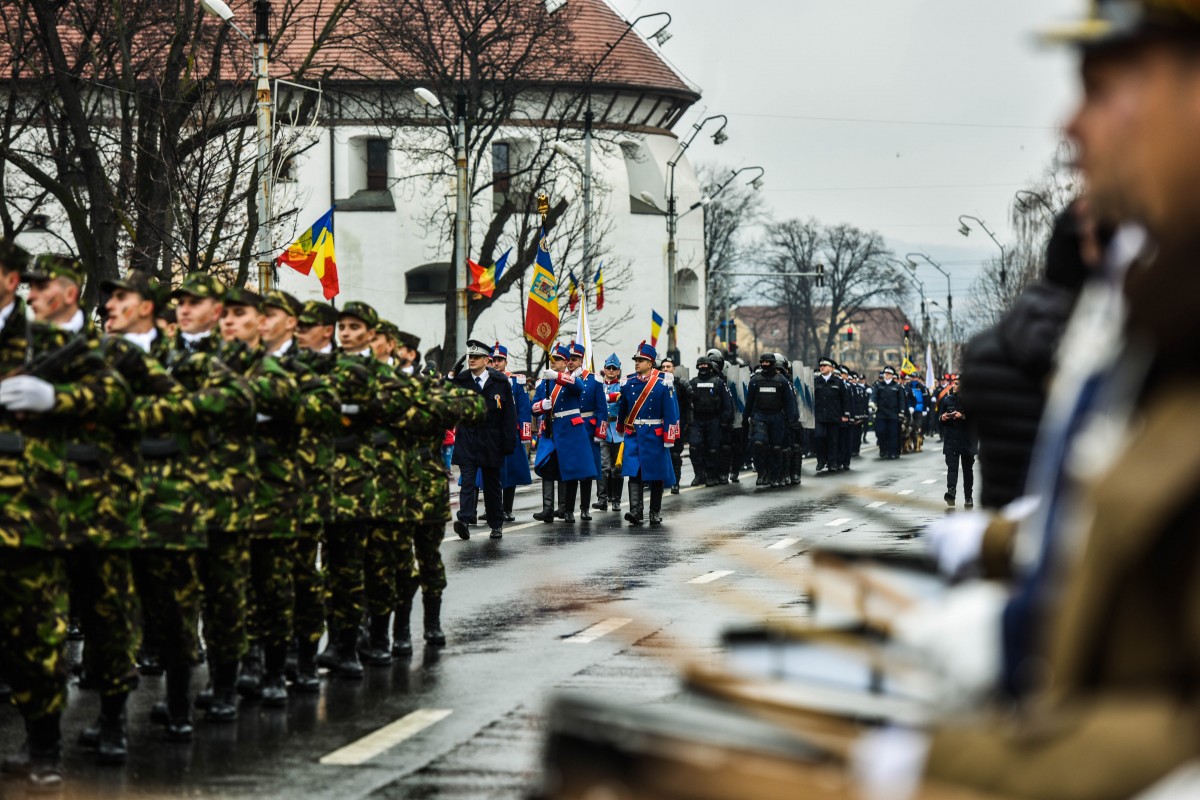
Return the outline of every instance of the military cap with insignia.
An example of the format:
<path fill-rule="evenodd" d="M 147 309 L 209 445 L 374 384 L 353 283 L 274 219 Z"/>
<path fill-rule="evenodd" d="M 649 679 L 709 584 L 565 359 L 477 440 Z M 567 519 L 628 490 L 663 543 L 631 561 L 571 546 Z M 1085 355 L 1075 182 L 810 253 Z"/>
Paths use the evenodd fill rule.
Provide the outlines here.
<path fill-rule="evenodd" d="M 310 300 L 304 303 L 302 310 L 298 316 L 298 323 L 305 326 L 324 325 L 335 325 L 340 314 L 335 307 L 328 303 Z"/>
<path fill-rule="evenodd" d="M 208 298 L 219 300 L 223 297 L 226 288 L 223 282 L 214 275 L 204 272 L 197 271 L 188 274 L 180 286 L 170 293 L 170 298 L 177 298 L 183 296 L 189 296 L 203 299 Z"/>
<path fill-rule="evenodd" d="M 281 309 L 290 316 L 299 318 L 304 306 L 298 299 L 289 293 L 278 289 L 268 292 L 262 299 L 262 305 L 264 309 L 270 307 Z"/>
<path fill-rule="evenodd" d="M 140 270 L 130 270 L 125 277 L 106 280 L 101 283 L 101 290 L 106 293 L 111 293 L 119 289 L 136 293 L 144 300 L 152 301 L 156 309 L 165 306 L 168 298 L 164 286 L 153 274 Z"/>
<path fill-rule="evenodd" d="M 377 312 L 369 305 L 360 301 L 352 301 L 345 304 L 339 312 L 337 318 L 340 319 L 347 316 L 356 318 L 360 320 L 366 325 L 368 329 L 376 329 L 379 323 L 379 317 Z"/>
<path fill-rule="evenodd" d="M 1092 49 L 1123 45 L 1139 40 L 1154 37 L 1200 39 L 1200 0 L 1092 0 L 1089 14 L 1085 17 L 1066 24 L 1052 26 L 1040 32 L 1040 38 L 1047 43 L 1069 44 L 1088 49 Z"/>
<path fill-rule="evenodd" d="M 30 259 L 30 254 L 9 238 L 0 238 L 0 266 L 9 271 L 19 271 L 24 270 Z"/>
<path fill-rule="evenodd" d="M 261 310 L 263 306 L 263 298 L 258 293 L 243 287 L 228 287 L 223 294 L 223 303 L 228 306 L 247 306 Z"/>
<path fill-rule="evenodd" d="M 64 278 L 82 287 L 84 280 L 84 271 L 81 262 L 77 259 L 67 256 L 50 254 L 40 254 L 21 272 L 22 280 L 28 282 L 46 281 L 55 278 Z"/>
<path fill-rule="evenodd" d="M 469 339 L 467 343 L 466 355 L 473 357 L 477 356 L 490 357 L 492 352 L 491 347 L 482 341 L 474 339 Z"/>

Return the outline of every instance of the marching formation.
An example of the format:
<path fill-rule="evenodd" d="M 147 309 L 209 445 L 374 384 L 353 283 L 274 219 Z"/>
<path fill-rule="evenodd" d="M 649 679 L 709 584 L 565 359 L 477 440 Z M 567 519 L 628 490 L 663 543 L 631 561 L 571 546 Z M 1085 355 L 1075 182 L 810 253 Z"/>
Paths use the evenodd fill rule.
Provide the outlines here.
<path fill-rule="evenodd" d="M 100 695 L 100 715 L 77 739 L 103 763 L 123 763 L 128 755 L 125 705 L 142 669 L 166 672 L 166 697 L 153 711 L 169 741 L 193 738 L 193 705 L 213 724 L 236 720 L 239 695 L 272 707 L 286 705 L 291 692 L 319 692 L 318 665 L 337 678 L 361 679 L 362 660 L 375 665 L 412 651 L 409 622 L 417 588 L 422 590 L 425 642 L 434 647 L 446 642 L 440 628 L 441 594 L 446 584 L 439 548 L 451 504 L 439 448 L 445 429 L 485 419 L 484 399 L 451 383 L 420 376 L 411 360 L 418 342 L 359 301 L 336 308 L 274 291 L 262 296 L 195 272 L 173 291 L 142 273 L 107 283 L 104 333 L 79 308 L 83 276 L 76 262 L 55 255 L 33 258 L 10 242 L 0 240 L 0 470 L 3 498 L 0 526 L 0 676 L 24 720 L 27 738 L 21 751 L 2 762 L 5 775 L 22 777 L 32 792 L 61 787 L 61 715 L 66 704 L 68 614 L 78 620 L 84 641 L 81 686 Z M 193 699 L 190 684 L 204 648 L 210 684 Z M 318 655 L 318 643 L 328 630 L 330 646 Z M 28 283 L 28 310 L 16 290 Z M 174 323 L 164 311 L 173 298 Z"/>

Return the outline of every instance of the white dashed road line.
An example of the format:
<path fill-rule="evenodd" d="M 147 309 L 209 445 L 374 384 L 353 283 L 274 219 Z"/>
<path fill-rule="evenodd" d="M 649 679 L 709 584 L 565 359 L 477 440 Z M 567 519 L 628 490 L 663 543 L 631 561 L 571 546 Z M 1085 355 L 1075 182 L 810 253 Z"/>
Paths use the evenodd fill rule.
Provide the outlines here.
<path fill-rule="evenodd" d="M 799 542 L 799 539 L 789 538 L 788 539 L 784 539 L 769 546 L 767 549 L 785 549 Z"/>
<path fill-rule="evenodd" d="M 574 635 L 563 640 L 567 643 L 589 643 L 618 629 L 632 622 L 632 618 L 610 618 L 594 625 Z"/>
<path fill-rule="evenodd" d="M 720 571 L 714 571 L 690 580 L 686 583 L 693 584 L 706 584 L 735 573 L 731 570 L 722 570 Z"/>
<path fill-rule="evenodd" d="M 938 481 L 935 479 L 928 479 L 930 480 L 926 480 L 922 481 L 923 485 L 932 485 L 937 483 Z"/>
<path fill-rule="evenodd" d="M 880 508 L 886 505 L 886 502 L 882 501 L 875 501 L 864 506 L 869 509 L 875 509 Z"/>
<path fill-rule="evenodd" d="M 896 493 L 899 495 L 904 496 L 909 495 L 914 493 L 914 490 L 911 489 L 902 490 Z"/>
<path fill-rule="evenodd" d="M 453 711 L 444 709 L 419 709 L 384 727 L 360 739 L 321 758 L 319 763 L 323 765 L 344 766 L 355 766 L 360 765 L 451 715 Z"/>
<path fill-rule="evenodd" d="M 852 520 L 852 518 L 838 518 L 827 523 L 826 522 L 826 526 L 831 527 L 836 527 L 846 523 Z"/>

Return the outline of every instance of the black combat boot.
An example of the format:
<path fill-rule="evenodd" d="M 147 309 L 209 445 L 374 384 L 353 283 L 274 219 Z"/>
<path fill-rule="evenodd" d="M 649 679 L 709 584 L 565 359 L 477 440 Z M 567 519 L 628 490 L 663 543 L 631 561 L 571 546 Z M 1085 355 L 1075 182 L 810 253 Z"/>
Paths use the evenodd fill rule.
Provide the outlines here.
<path fill-rule="evenodd" d="M 643 521 L 643 511 L 642 482 L 640 478 L 632 477 L 628 480 L 629 486 L 629 511 L 623 516 L 631 525 L 640 526 Z"/>
<path fill-rule="evenodd" d="M 274 708 L 286 707 L 288 698 L 285 672 L 288 647 L 286 643 L 265 646 L 264 651 L 264 668 L 261 697 L 263 706 Z"/>
<path fill-rule="evenodd" d="M 327 669 L 333 669 L 337 662 L 336 645 L 332 627 L 330 627 L 325 649 L 316 657 L 316 666 Z"/>
<path fill-rule="evenodd" d="M 709 485 L 706 475 L 706 471 L 699 447 L 689 447 L 689 455 L 694 473 L 694 477 L 689 486 L 695 487 L 705 485 Z"/>
<path fill-rule="evenodd" d="M 124 692 L 114 695 L 101 697 L 101 706 L 100 715 L 94 729 L 86 729 L 81 733 L 80 740 L 81 745 L 88 746 L 84 741 L 85 737 L 90 738 L 89 734 L 94 734 L 94 745 L 99 763 L 105 765 L 120 765 L 125 763 L 128 757 L 128 747 L 126 705 L 128 693 Z"/>
<path fill-rule="evenodd" d="M 190 687 L 192 676 L 192 666 L 169 667 L 166 671 L 167 694 L 166 709 L 166 738 L 173 742 L 191 742 L 194 734 L 193 720 L 191 716 Z"/>
<path fill-rule="evenodd" d="M 427 645 L 440 647 L 446 645 L 446 638 L 441 628 L 440 616 L 441 602 L 441 597 L 422 594 L 424 614 L 424 638 Z"/>
<path fill-rule="evenodd" d="M 412 656 L 413 648 L 411 638 L 411 617 L 413 605 L 413 598 L 409 597 L 406 599 L 402 599 L 396 610 L 392 635 L 392 656 L 398 658 L 406 658 Z"/>
<path fill-rule="evenodd" d="M 263 655 L 262 648 L 256 644 L 251 647 L 242 661 L 240 674 L 237 680 L 237 693 L 248 700 L 256 701 L 262 697 L 263 664 Z"/>
<path fill-rule="evenodd" d="M 661 509 L 664 487 L 663 481 L 652 481 L 650 484 L 650 499 L 649 522 L 650 526 L 660 526 L 662 522 Z"/>
<path fill-rule="evenodd" d="M 591 503 L 591 498 L 593 481 L 588 478 L 580 482 L 580 517 L 581 521 L 591 521 L 592 517 L 590 513 Z"/>
<path fill-rule="evenodd" d="M 369 666 L 390 666 L 392 662 L 391 645 L 389 637 L 390 615 L 384 615 L 378 616 L 372 615 L 369 624 L 368 647 L 359 651 L 364 663 Z"/>
<path fill-rule="evenodd" d="M 516 486 L 512 487 L 507 487 L 503 489 L 503 496 L 504 522 L 515 522 L 516 519 L 512 512 L 514 507 L 515 500 Z"/>
<path fill-rule="evenodd" d="M 297 645 L 297 668 L 296 677 L 293 683 L 293 688 L 299 693 L 320 693 L 320 682 L 316 658 L 319 643 L 302 638 Z"/>
<path fill-rule="evenodd" d="M 603 471 L 601 476 L 597 480 L 597 501 L 590 506 L 593 510 L 607 511 L 609 507 L 609 489 L 611 482 L 611 475 L 609 471 Z"/>
<path fill-rule="evenodd" d="M 614 467 L 614 473 L 611 478 L 611 482 L 609 488 L 609 495 L 612 511 L 616 512 L 620 512 L 621 508 L 621 500 L 624 480 L 619 470 Z"/>
<path fill-rule="evenodd" d="M 533 514 L 533 519 L 546 523 L 552 523 L 555 517 L 554 502 L 554 480 L 542 479 L 542 512 Z"/>
<path fill-rule="evenodd" d="M 330 671 L 336 677 L 353 680 L 361 680 L 363 676 L 363 668 L 359 660 L 357 650 L 358 630 L 354 626 L 340 631 L 336 635 L 336 651 L 337 661 Z"/>
<path fill-rule="evenodd" d="M 562 490 L 560 494 L 560 500 L 562 504 L 562 509 L 556 514 L 567 523 L 575 523 L 574 509 L 579 487 L 579 481 L 564 481 Z"/>
<path fill-rule="evenodd" d="M 238 661 L 218 662 L 213 668 L 212 683 L 212 696 L 211 703 L 206 711 L 205 720 L 209 722 L 227 723 L 236 721 L 238 714 L 237 687 L 239 666 Z"/>
<path fill-rule="evenodd" d="M 8 776 L 23 777 L 27 794 L 56 794 L 62 791 L 60 714 L 52 714 L 37 720 L 26 722 L 26 740 L 19 752 L 0 763 L 0 772 Z"/>
<path fill-rule="evenodd" d="M 143 645 L 138 658 L 138 669 L 140 674 L 144 676 L 158 676 L 163 674 L 164 670 L 160 655 L 159 648 L 154 645 Z"/>

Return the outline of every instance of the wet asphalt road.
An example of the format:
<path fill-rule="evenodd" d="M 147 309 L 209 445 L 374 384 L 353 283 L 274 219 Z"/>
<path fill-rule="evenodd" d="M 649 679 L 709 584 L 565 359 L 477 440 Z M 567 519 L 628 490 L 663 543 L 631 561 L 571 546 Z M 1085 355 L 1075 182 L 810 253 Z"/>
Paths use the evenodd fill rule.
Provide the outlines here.
<path fill-rule="evenodd" d="M 847 474 L 814 478 L 809 460 L 802 488 L 755 490 L 752 475 L 736 486 L 690 489 L 665 500 L 663 528 L 631 528 L 611 512 L 595 512 L 591 523 L 543 525 L 529 518 L 541 506 L 538 486 L 518 494 L 516 516 L 499 542 L 476 526 L 471 541 L 459 541 L 448 528 L 443 550 L 450 582 L 443 613 L 449 645 L 440 651 L 418 645 L 411 661 L 370 669 L 361 684 L 328 680 L 319 696 L 294 695 L 287 710 L 267 710 L 244 704 L 236 725 L 197 725 L 197 740 L 190 745 L 166 744 L 146 714 L 162 692 L 162 678 L 146 678 L 130 703 L 132 761 L 124 768 L 97 768 L 73 741 L 96 714 L 97 699 L 73 688 L 64 722 L 69 797 L 442 798 L 521 798 L 535 778 L 544 704 L 556 690 L 596 691 L 623 703 L 670 703 L 679 691 L 672 659 L 682 652 L 693 658 L 716 658 L 720 633 L 731 625 L 752 622 L 763 614 L 800 619 L 809 613 L 801 586 L 810 546 L 829 542 L 876 551 L 899 551 L 919 546 L 913 537 L 942 500 L 945 466 L 936 441 L 924 453 L 881 462 L 871 447 Z M 0 707 L 0 751 L 12 752 L 23 738 L 17 713 Z M 0 798 L 22 797 L 21 790 L 0 784 Z M 873 495 L 846 494 L 846 487 L 867 487 Z M 419 607 L 414 614 L 414 639 L 420 635 Z"/>

